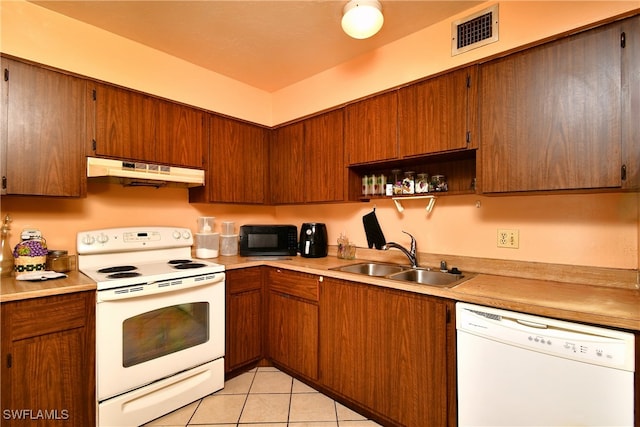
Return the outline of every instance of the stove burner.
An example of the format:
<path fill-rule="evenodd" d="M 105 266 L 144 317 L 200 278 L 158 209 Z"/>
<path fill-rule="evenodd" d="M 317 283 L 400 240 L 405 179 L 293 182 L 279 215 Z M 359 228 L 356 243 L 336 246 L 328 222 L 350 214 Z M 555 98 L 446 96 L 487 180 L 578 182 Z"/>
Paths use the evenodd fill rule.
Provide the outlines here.
<path fill-rule="evenodd" d="M 179 269 L 192 269 L 199 268 L 207 266 L 206 265 L 202 263 L 192 262 L 187 262 L 189 263 L 184 263 L 175 265 L 174 268 Z"/>
<path fill-rule="evenodd" d="M 177 264 L 181 264 L 190 263 L 193 261 L 190 259 L 174 259 L 176 260 L 172 260 L 168 261 L 168 264 L 174 265 Z"/>
<path fill-rule="evenodd" d="M 132 271 L 137 269 L 137 267 L 128 265 L 124 265 L 126 266 L 118 266 L 103 268 L 98 270 L 98 273 L 116 273 Z"/>
<path fill-rule="evenodd" d="M 109 279 L 118 279 L 136 277 L 141 276 L 141 274 L 137 272 L 132 272 L 126 271 L 124 272 L 118 272 L 111 274 L 110 274 L 106 277 Z"/>

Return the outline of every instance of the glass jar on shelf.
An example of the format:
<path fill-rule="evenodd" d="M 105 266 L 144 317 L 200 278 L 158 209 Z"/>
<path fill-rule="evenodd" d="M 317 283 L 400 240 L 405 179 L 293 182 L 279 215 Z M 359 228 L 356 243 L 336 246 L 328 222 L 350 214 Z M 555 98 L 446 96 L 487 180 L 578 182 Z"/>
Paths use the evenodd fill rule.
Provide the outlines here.
<path fill-rule="evenodd" d="M 402 170 L 400 169 L 393 169 L 391 172 L 392 177 L 393 181 L 392 180 L 393 190 L 393 195 L 398 195 L 402 194 Z"/>
<path fill-rule="evenodd" d="M 415 193 L 418 194 L 428 193 L 429 191 L 429 178 L 427 173 L 419 173 L 417 176 L 415 183 Z"/>
<path fill-rule="evenodd" d="M 402 181 L 402 194 L 414 194 L 415 192 L 415 172 L 413 171 L 407 171 L 404 173 L 404 177 Z"/>

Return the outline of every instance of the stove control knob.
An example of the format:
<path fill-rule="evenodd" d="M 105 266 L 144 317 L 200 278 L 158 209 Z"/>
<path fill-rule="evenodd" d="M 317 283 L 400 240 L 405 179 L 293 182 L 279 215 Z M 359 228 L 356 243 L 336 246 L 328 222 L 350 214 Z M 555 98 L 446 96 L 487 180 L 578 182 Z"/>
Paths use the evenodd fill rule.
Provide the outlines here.
<path fill-rule="evenodd" d="M 184 239 L 188 239 L 192 236 L 191 235 L 189 231 L 184 231 L 182 234 L 182 235 Z"/>
<path fill-rule="evenodd" d="M 91 245 L 95 242 L 95 238 L 91 235 L 90 234 L 86 234 L 82 239 L 82 243 L 86 245 Z"/>
<path fill-rule="evenodd" d="M 175 240 L 176 238 L 176 240 L 180 238 L 181 237 L 181 233 L 177 230 L 175 230 L 172 235 Z"/>
<path fill-rule="evenodd" d="M 108 242 L 109 238 L 106 234 L 102 233 L 97 237 L 97 242 L 101 244 L 104 244 Z"/>

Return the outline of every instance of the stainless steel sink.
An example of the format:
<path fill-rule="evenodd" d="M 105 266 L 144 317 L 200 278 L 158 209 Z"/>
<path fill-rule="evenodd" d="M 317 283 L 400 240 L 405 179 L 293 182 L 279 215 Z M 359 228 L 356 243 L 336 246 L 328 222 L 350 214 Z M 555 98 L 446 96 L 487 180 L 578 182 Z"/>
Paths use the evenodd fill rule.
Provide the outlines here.
<path fill-rule="evenodd" d="M 365 275 L 379 277 L 383 277 L 410 269 L 410 266 L 370 262 L 364 262 L 362 263 L 352 264 L 344 266 L 332 268 L 334 270 Z"/>
<path fill-rule="evenodd" d="M 331 270 L 390 279 L 400 281 L 432 286 L 445 287 L 451 286 L 466 277 L 462 274 L 455 274 L 420 268 L 415 269 L 409 266 L 400 265 L 375 262 L 361 262 L 344 266 L 331 268 Z"/>
<path fill-rule="evenodd" d="M 455 274 L 444 272 L 421 269 L 412 269 L 388 275 L 387 278 L 395 280 L 405 281 L 434 286 L 447 287 L 465 277 L 461 274 Z"/>

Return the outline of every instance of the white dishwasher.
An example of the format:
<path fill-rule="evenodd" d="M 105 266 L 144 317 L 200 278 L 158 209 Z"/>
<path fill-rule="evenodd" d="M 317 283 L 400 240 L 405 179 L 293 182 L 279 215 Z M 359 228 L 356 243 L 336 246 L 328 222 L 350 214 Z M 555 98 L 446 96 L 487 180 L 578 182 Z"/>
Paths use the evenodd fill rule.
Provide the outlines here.
<path fill-rule="evenodd" d="M 456 303 L 457 350 L 458 422 L 459 427 L 476 426 L 630 426 L 634 425 L 634 335 L 630 333 L 562 321 L 464 303 Z"/>

